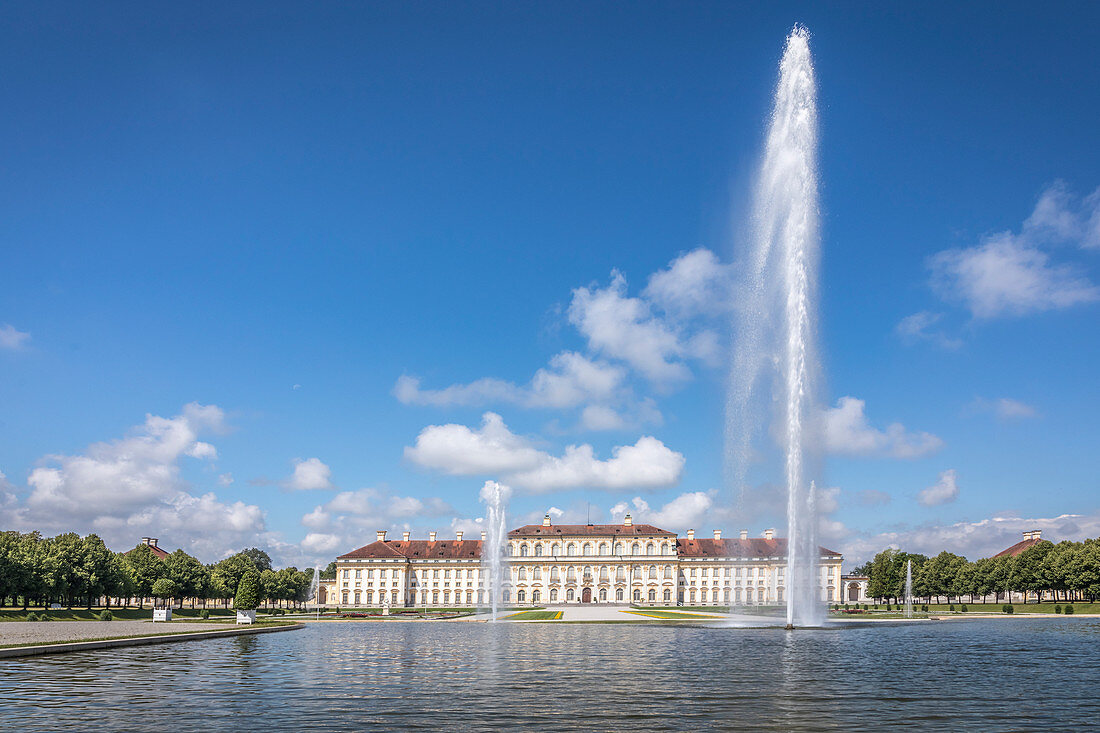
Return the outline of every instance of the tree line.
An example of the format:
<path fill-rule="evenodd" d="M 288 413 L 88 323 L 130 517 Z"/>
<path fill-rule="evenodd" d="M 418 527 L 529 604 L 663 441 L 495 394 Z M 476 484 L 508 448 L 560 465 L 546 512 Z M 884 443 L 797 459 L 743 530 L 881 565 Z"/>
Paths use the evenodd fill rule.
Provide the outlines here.
<path fill-rule="evenodd" d="M 139 608 L 149 599 L 159 599 L 168 603 L 190 601 L 192 608 L 199 602 L 204 608 L 209 601 L 229 606 L 246 571 L 257 571 L 260 579 L 260 597 L 269 605 L 300 604 L 308 599 L 314 568 L 299 570 L 293 566 L 275 570 L 268 554 L 257 548 L 250 548 L 212 564 L 205 564 L 179 548 L 162 560 L 143 542 L 127 552 L 112 552 L 98 535 L 92 534 L 83 537 L 73 532 L 46 538 L 37 532 L 0 531 L 0 606 L 46 606 L 55 603 L 69 607 L 116 603 L 125 607 L 136 601 Z M 335 562 L 321 574 L 328 577 L 335 577 Z"/>
<path fill-rule="evenodd" d="M 907 562 L 912 561 L 913 597 L 920 598 L 946 597 L 949 603 L 952 598 L 984 599 L 992 594 L 997 603 L 1003 594 L 1020 593 L 1039 602 L 1047 598 L 1054 601 L 1095 600 L 1100 594 L 1100 538 L 1078 542 L 1064 541 L 1057 544 L 1044 540 L 1014 556 L 995 557 L 969 561 L 964 557 L 945 551 L 933 557 L 891 549 L 880 552 L 871 561 L 856 569 L 854 573 L 869 576 L 868 595 L 876 599 L 899 602 L 904 600 Z"/>

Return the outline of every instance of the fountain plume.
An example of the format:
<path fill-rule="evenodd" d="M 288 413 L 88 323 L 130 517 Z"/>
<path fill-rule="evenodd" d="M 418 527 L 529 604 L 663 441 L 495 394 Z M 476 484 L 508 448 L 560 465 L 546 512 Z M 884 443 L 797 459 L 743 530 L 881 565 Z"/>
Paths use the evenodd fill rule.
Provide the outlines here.
<path fill-rule="evenodd" d="M 495 481 L 486 481 L 480 492 L 480 500 L 486 504 L 486 539 L 482 550 L 481 567 L 482 576 L 487 578 L 486 587 L 489 594 L 492 621 L 498 620 L 499 606 L 502 598 L 505 576 L 507 569 L 505 554 L 507 536 L 506 521 L 506 504 L 511 492 L 510 488 Z"/>
<path fill-rule="evenodd" d="M 816 151 L 817 145 L 816 86 L 807 30 L 797 25 L 789 35 L 780 65 L 772 114 L 754 194 L 751 243 L 741 263 L 740 302 L 734 325 L 735 333 L 727 410 L 727 464 L 735 489 L 743 499 L 747 484 L 747 467 L 755 455 L 754 442 L 762 417 L 778 408 L 773 431 L 782 451 L 787 494 L 788 554 L 785 588 L 787 625 L 820 625 L 824 616 L 817 589 L 817 522 L 809 476 L 818 469 L 820 447 L 817 394 L 820 380 L 820 365 L 816 345 L 817 289 L 820 248 Z"/>

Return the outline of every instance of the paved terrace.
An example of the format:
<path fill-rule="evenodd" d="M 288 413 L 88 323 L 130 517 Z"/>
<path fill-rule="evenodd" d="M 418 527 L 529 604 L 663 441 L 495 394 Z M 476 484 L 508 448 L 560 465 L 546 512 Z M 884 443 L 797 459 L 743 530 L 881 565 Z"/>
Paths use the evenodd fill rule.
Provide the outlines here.
<path fill-rule="evenodd" d="M 236 624 L 228 623 L 196 622 L 176 623 L 154 623 L 150 620 L 122 620 L 108 621 L 89 620 L 85 621 L 52 621 L 44 622 L 10 621 L 0 623 L 0 646 L 18 644 L 49 644 L 110 637 L 181 633 L 191 631 L 213 631 L 234 628 Z"/>

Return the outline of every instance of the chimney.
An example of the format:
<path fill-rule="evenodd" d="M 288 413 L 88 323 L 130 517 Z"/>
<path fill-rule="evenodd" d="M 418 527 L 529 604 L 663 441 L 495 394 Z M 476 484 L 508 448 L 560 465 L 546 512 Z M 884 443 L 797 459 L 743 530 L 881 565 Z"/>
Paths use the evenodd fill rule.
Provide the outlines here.
<path fill-rule="evenodd" d="M 626 514 L 624 520 L 624 526 L 632 526 L 632 518 L 630 514 Z"/>
<path fill-rule="evenodd" d="M 463 531 L 457 531 L 456 536 L 456 540 L 458 541 L 462 541 L 464 533 Z"/>
<path fill-rule="evenodd" d="M 402 541 L 407 543 L 410 539 L 411 533 L 408 531 L 404 531 L 402 534 Z"/>
<path fill-rule="evenodd" d="M 434 530 L 429 533 L 429 541 L 431 542 L 435 542 L 436 540 L 437 534 Z"/>
<path fill-rule="evenodd" d="M 1034 539 L 1036 540 L 1041 539 L 1041 530 L 1031 530 L 1029 531 L 1024 531 L 1023 534 L 1025 540 L 1030 540 Z"/>
<path fill-rule="evenodd" d="M 693 529 L 688 529 L 687 532 L 687 539 L 693 541 L 695 538 L 695 530 Z"/>
<path fill-rule="evenodd" d="M 746 529 L 741 529 L 739 535 L 740 533 L 740 539 L 745 541 L 748 537 L 748 530 Z"/>
<path fill-rule="evenodd" d="M 774 528 L 770 529 L 766 529 L 764 532 L 764 539 L 768 540 L 772 540 L 774 538 L 775 532 Z"/>
<path fill-rule="evenodd" d="M 721 540 L 721 530 L 715 529 L 717 530 L 713 530 L 713 539 L 716 540 Z"/>
<path fill-rule="evenodd" d="M 387 530 L 378 530 L 376 534 L 377 534 L 377 542 L 384 542 L 386 539 Z"/>
<path fill-rule="evenodd" d="M 542 526 L 547 527 L 551 526 L 551 519 L 549 513 L 545 514 L 543 519 Z"/>
<path fill-rule="evenodd" d="M 481 540 L 484 541 L 485 541 L 487 533 L 486 531 L 482 530 L 480 534 L 481 534 Z"/>

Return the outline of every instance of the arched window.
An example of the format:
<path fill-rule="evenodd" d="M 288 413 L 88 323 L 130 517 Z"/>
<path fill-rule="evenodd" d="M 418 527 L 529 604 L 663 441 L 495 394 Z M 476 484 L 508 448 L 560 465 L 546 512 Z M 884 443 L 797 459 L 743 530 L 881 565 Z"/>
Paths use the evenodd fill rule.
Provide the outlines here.
<path fill-rule="evenodd" d="M 671 602 L 671 589 L 666 588 L 663 593 L 663 600 L 666 604 Z"/>
<path fill-rule="evenodd" d="M 616 601 L 620 601 L 619 602 L 623 601 L 624 593 L 623 589 L 619 587 L 616 591 Z"/>
<path fill-rule="evenodd" d="M 646 555 L 653 555 L 655 551 L 655 547 L 653 543 L 649 542 L 646 546 Z"/>
<path fill-rule="evenodd" d="M 538 557 L 542 556 L 543 552 L 543 548 L 541 543 L 535 545 L 534 552 L 534 556 Z"/>
<path fill-rule="evenodd" d="M 348 591 L 343 591 L 342 596 L 342 601 L 341 601 L 343 605 L 348 605 L 349 601 L 349 595 Z"/>
<path fill-rule="evenodd" d="M 510 603 L 510 589 L 504 589 L 502 593 L 502 599 L 503 603 Z"/>
<path fill-rule="evenodd" d="M 777 588 L 777 603 L 784 603 L 784 588 Z"/>
<path fill-rule="evenodd" d="M 758 603 L 762 605 L 765 601 L 765 590 L 761 587 L 758 592 Z"/>
<path fill-rule="evenodd" d="M 586 566 L 583 571 L 583 578 L 584 582 L 588 583 L 592 581 L 592 570 L 591 566 Z"/>
<path fill-rule="evenodd" d="M 365 594 L 365 599 L 367 604 L 369 605 L 373 604 L 373 590 L 367 590 Z M 383 593 L 380 593 L 380 603 L 382 599 Z"/>
<path fill-rule="evenodd" d="M 599 600 L 602 602 L 606 602 L 607 598 L 607 588 L 602 588 L 599 592 Z"/>
<path fill-rule="evenodd" d="M 561 554 L 561 547 L 560 543 L 553 543 L 551 550 L 551 554 L 556 556 Z"/>
<path fill-rule="evenodd" d="M 521 603 L 525 602 L 525 591 L 521 589 L 517 591 L 517 602 Z"/>
<path fill-rule="evenodd" d="M 660 550 L 662 555 L 667 555 L 669 552 L 669 546 L 667 542 L 662 542 L 661 545 L 661 550 Z M 665 599 L 668 600 L 670 599 Z"/>
<path fill-rule="evenodd" d="M 616 571 L 616 582 L 620 583 L 625 582 L 625 570 L 623 566 L 619 566 Z"/>
<path fill-rule="evenodd" d="M 444 590 L 443 595 L 443 600 L 444 604 L 449 604 L 450 602 L 450 591 L 448 590 Z"/>
<path fill-rule="evenodd" d="M 642 598 L 642 594 L 641 589 L 636 588 L 633 592 L 633 601 L 640 602 Z"/>
<path fill-rule="evenodd" d="M 615 543 L 614 548 L 614 554 L 619 555 L 621 555 L 623 551 L 622 544 L 620 543 Z"/>
<path fill-rule="evenodd" d="M 432 604 L 434 605 L 438 605 L 439 603 L 439 591 L 433 591 L 432 594 Z"/>
<path fill-rule="evenodd" d="M 651 588 L 648 592 L 648 599 L 651 603 L 656 601 L 656 590 Z"/>
<path fill-rule="evenodd" d="M 558 589 L 550 589 L 550 602 L 552 603 L 557 602 L 558 598 Z"/>
<path fill-rule="evenodd" d="M 582 550 L 582 554 L 585 556 L 590 556 L 592 553 L 592 547 L 591 543 L 584 543 Z"/>
<path fill-rule="evenodd" d="M 575 582 L 576 578 L 576 572 L 574 567 L 570 566 L 567 570 L 567 582 Z"/>
<path fill-rule="evenodd" d="M 719 590 L 717 589 L 713 589 L 712 594 L 712 599 L 713 603 L 717 604 L 719 601 Z"/>
<path fill-rule="evenodd" d="M 602 557 L 608 555 L 609 547 L 607 543 L 599 543 L 599 553 Z"/>
<path fill-rule="evenodd" d="M 576 547 L 575 543 L 569 543 L 567 546 L 567 556 L 576 556 Z"/>
<path fill-rule="evenodd" d="M 690 603 L 694 604 L 696 601 L 696 591 L 694 588 L 689 590 L 689 599 Z"/>
<path fill-rule="evenodd" d="M 723 599 L 725 604 L 730 604 L 730 599 L 731 601 L 730 594 L 730 588 L 729 590 L 728 588 L 724 590 L 724 597 Z"/>
<path fill-rule="evenodd" d="M 484 590 L 479 589 L 477 592 L 477 602 L 479 606 L 484 604 Z"/>
<path fill-rule="evenodd" d="M 550 579 L 552 583 L 560 582 L 560 574 L 559 567 L 553 566 L 550 573 Z"/>
<path fill-rule="evenodd" d="M 361 604 L 361 591 L 357 590 L 354 593 L 354 604 L 357 606 Z"/>
<path fill-rule="evenodd" d="M 572 602 L 575 596 L 574 591 L 572 588 L 566 590 L 566 601 Z"/>
<path fill-rule="evenodd" d="M 667 580 L 673 579 L 673 573 L 672 566 L 665 566 L 663 573 L 663 578 Z"/>
<path fill-rule="evenodd" d="M 648 579 L 651 580 L 657 580 L 657 566 L 650 566 L 649 568 Z"/>
<path fill-rule="evenodd" d="M 541 580 L 542 578 L 541 567 L 536 566 L 532 570 L 532 580 Z"/>
<path fill-rule="evenodd" d="M 631 550 L 631 555 L 639 555 L 641 550 L 639 543 L 633 543 Z"/>
<path fill-rule="evenodd" d="M 521 566 L 518 570 L 518 581 L 524 581 L 527 579 L 526 568 Z"/>
<path fill-rule="evenodd" d="M 473 605 L 473 591 L 469 589 L 466 593 L 466 605 Z"/>
<path fill-rule="evenodd" d="M 607 566 L 603 566 L 600 570 L 600 574 L 599 581 L 605 583 L 609 581 L 609 572 Z"/>
<path fill-rule="evenodd" d="M 520 557 L 524 557 L 528 555 L 528 545 L 524 544 L 520 546 Z"/>
<path fill-rule="evenodd" d="M 539 603 L 541 599 L 541 595 L 540 590 L 536 589 L 532 591 L 532 603 Z"/>
<path fill-rule="evenodd" d="M 631 581 L 637 581 L 641 579 L 641 567 L 636 565 L 631 568 Z"/>

